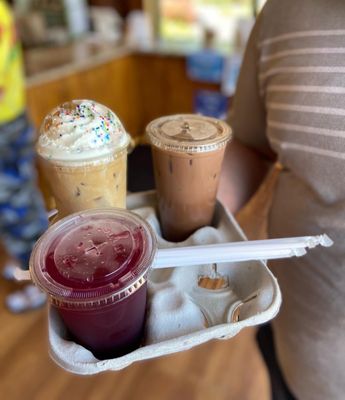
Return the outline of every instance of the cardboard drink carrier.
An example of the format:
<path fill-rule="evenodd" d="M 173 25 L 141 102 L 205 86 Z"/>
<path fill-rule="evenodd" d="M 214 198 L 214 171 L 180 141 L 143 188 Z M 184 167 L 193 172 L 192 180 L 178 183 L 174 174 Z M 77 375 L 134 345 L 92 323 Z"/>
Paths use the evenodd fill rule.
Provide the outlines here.
<path fill-rule="evenodd" d="M 58 365 L 70 372 L 83 375 L 89 375 L 111 370 L 120 370 L 133 363 L 187 350 L 213 339 L 230 339 L 246 327 L 259 325 L 272 319 L 278 313 L 281 303 L 281 295 L 278 282 L 267 267 L 264 261 L 257 260 L 240 262 L 203 264 L 183 267 L 174 267 L 174 260 L 171 260 L 171 268 L 152 269 L 148 278 L 148 303 L 145 333 L 141 347 L 121 357 L 104 360 L 99 360 L 88 350 L 70 339 L 63 323 L 56 311 L 50 305 L 48 311 L 49 351 L 52 358 Z M 183 242 L 177 243 L 168 242 L 161 237 L 159 223 L 155 209 L 155 192 L 145 192 L 128 195 L 127 207 L 148 221 L 157 233 L 158 248 L 166 248 L 213 244 L 218 243 L 246 241 L 246 237 L 233 217 L 221 204 L 217 203 L 213 224 L 198 230 Z"/>

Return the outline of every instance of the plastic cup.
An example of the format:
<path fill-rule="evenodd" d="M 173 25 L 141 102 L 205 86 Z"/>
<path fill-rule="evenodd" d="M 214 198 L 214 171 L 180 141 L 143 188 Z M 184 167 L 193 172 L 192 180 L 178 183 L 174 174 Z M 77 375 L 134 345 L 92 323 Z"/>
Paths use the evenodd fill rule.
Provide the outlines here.
<path fill-rule="evenodd" d="M 158 208 L 163 238 L 172 241 L 180 241 L 184 240 L 197 229 L 211 224 L 214 212 L 221 168 L 226 145 L 230 139 L 232 129 L 224 122 L 213 118 L 197 115 L 182 114 L 158 118 L 148 125 L 146 131 L 152 146 L 152 152 L 158 203 Z"/>
<path fill-rule="evenodd" d="M 127 177 L 127 149 L 129 142 L 129 137 L 116 115 L 106 107 L 90 100 L 73 100 L 73 101 L 61 104 L 46 116 L 42 124 L 36 148 L 40 166 L 56 202 L 56 206 L 59 212 L 57 219 L 79 211 L 93 208 L 126 207 Z"/>
<path fill-rule="evenodd" d="M 30 259 L 30 273 L 33 281 L 39 288 L 47 293 L 51 304 L 60 315 L 67 329 L 71 339 L 88 349 L 99 359 L 111 358 L 123 355 L 140 346 L 142 340 L 145 318 L 147 291 L 146 281 L 156 250 L 156 240 L 155 235 L 149 224 L 139 216 L 129 211 L 118 209 L 106 209 L 102 210 L 89 210 L 68 216 L 51 226 L 36 243 Z"/>

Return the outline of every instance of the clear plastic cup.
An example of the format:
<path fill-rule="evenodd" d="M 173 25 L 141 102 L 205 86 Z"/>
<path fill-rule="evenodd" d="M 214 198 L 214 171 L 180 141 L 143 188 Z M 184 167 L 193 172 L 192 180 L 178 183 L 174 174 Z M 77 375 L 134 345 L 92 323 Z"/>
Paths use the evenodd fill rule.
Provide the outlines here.
<path fill-rule="evenodd" d="M 139 216 L 129 211 L 118 209 L 105 209 L 103 210 L 89 210 L 66 217 L 50 227 L 39 240 L 33 250 L 30 260 L 30 271 L 33 282 L 42 290 L 47 293 L 51 304 L 57 311 L 63 320 L 71 338 L 91 351 L 99 359 L 111 358 L 125 354 L 140 346 L 144 327 L 147 292 L 147 276 L 156 251 L 156 237 L 150 225 Z"/>
<path fill-rule="evenodd" d="M 158 208 L 163 237 L 171 241 L 180 241 L 184 240 L 197 229 L 211 224 L 213 217 L 220 174 L 225 148 L 231 136 L 231 128 L 224 122 L 213 118 L 197 115 L 182 114 L 158 118 L 147 126 L 146 132 L 152 145 L 152 151 L 158 202 Z"/>
<path fill-rule="evenodd" d="M 131 139 L 118 118 L 109 108 L 90 100 L 73 100 L 58 106 L 47 115 L 42 124 L 36 148 L 40 166 L 56 202 L 56 206 L 59 212 L 57 219 L 82 210 L 93 208 L 120 207 L 126 208 L 127 176 L 127 148 Z"/>

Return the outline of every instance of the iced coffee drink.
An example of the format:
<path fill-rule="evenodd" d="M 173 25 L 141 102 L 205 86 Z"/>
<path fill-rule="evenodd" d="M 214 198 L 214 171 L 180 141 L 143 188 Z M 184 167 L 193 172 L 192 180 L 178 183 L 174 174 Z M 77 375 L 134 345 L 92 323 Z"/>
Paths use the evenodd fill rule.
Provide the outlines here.
<path fill-rule="evenodd" d="M 96 208 L 114 207 L 125 208 L 126 204 L 126 188 L 127 148 L 129 141 L 129 137 L 117 116 L 107 107 L 90 100 L 75 100 L 59 106 L 46 116 L 42 125 L 37 145 L 37 151 L 42 169 L 55 199 L 59 218 L 81 210 Z"/>
<path fill-rule="evenodd" d="M 213 216 L 222 162 L 226 145 L 230 138 L 231 132 L 230 127 L 224 122 L 213 118 L 196 115 L 175 115 L 166 117 L 162 117 L 151 122 L 147 127 L 147 134 L 152 145 L 152 149 L 158 204 L 159 215 L 163 237 L 171 241 L 180 241 L 184 240 L 197 229 L 211 224 Z"/>

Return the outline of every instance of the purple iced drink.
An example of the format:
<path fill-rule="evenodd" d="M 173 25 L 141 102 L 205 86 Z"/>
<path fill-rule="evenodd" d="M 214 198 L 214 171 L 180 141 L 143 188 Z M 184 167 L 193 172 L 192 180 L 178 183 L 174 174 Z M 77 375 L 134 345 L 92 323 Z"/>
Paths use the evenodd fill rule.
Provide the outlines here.
<path fill-rule="evenodd" d="M 92 351 L 98 359 L 111 358 L 125 354 L 139 346 L 143 335 L 146 305 L 146 278 L 156 250 L 155 236 L 149 225 L 137 215 L 126 210 L 114 209 L 90 210 L 71 215 L 50 227 L 48 231 L 44 234 L 35 247 L 30 260 L 30 268 L 34 282 L 48 293 L 52 306 L 56 308 L 63 320 L 72 339 Z"/>

